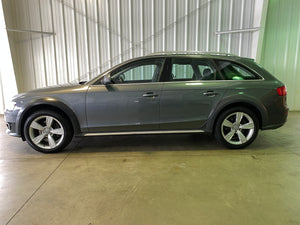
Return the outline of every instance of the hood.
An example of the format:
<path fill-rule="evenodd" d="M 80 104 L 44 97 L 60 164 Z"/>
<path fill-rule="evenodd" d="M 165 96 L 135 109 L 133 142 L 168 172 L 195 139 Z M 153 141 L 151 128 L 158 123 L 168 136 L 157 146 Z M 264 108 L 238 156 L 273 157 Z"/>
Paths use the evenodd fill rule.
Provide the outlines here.
<path fill-rule="evenodd" d="M 68 83 L 64 84 L 58 85 L 54 85 L 52 86 L 41 88 L 36 89 L 26 92 L 24 92 L 29 94 L 31 94 L 29 93 L 48 92 L 57 91 L 66 89 L 70 89 L 75 88 L 82 87 L 83 85 Z"/>
<path fill-rule="evenodd" d="M 24 98 L 28 96 L 36 96 L 36 97 L 40 96 L 49 95 L 64 94 L 78 91 L 85 90 L 86 90 L 87 86 L 88 85 L 84 85 L 68 83 L 66 84 L 58 85 L 42 88 L 35 89 L 30 91 L 19 94 L 13 97 L 13 99 L 22 98 Z"/>

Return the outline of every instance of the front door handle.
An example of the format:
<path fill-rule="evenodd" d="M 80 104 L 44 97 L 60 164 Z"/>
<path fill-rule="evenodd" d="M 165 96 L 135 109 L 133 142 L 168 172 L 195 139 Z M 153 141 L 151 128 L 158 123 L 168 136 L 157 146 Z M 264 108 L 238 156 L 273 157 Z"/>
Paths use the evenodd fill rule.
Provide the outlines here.
<path fill-rule="evenodd" d="M 210 97 L 213 97 L 217 95 L 218 93 L 213 92 L 215 91 L 206 91 L 208 92 L 204 92 L 203 95 Z"/>
<path fill-rule="evenodd" d="M 158 96 L 158 95 L 153 92 L 146 92 L 148 93 L 144 93 L 143 96 L 144 97 L 150 98 L 154 98 Z"/>

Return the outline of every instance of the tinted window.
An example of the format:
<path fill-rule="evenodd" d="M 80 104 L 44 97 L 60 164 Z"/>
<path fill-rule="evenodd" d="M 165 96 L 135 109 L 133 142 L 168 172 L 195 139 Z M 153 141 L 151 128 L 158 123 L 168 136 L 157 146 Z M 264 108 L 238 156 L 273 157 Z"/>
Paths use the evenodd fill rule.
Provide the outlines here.
<path fill-rule="evenodd" d="M 194 75 L 194 71 L 192 67 L 192 65 L 186 64 L 180 64 L 174 63 L 172 67 L 172 72 L 173 80 L 184 79 L 192 80 Z"/>
<path fill-rule="evenodd" d="M 124 83 L 139 83 L 152 82 L 157 80 L 162 66 L 162 61 L 160 60 L 145 60 L 147 61 L 142 61 L 131 63 L 122 67 L 111 73 L 111 78 L 112 82 L 117 84 Z"/>
<path fill-rule="evenodd" d="M 259 79 L 259 77 L 245 68 L 235 63 L 227 61 L 218 61 L 219 69 L 221 72 L 225 80 L 246 80 Z"/>
<path fill-rule="evenodd" d="M 210 63 L 204 60 L 195 59 L 189 58 L 174 58 L 171 63 L 172 69 L 170 75 L 166 79 L 166 81 L 182 81 L 203 80 L 214 80 L 215 78 L 215 72 L 214 68 L 210 65 Z"/>
<path fill-rule="evenodd" d="M 200 63 L 202 64 L 197 64 L 197 66 L 199 70 L 201 76 L 201 80 L 212 80 L 216 79 L 214 77 L 214 71 L 211 66 L 210 66 L 206 63 Z"/>

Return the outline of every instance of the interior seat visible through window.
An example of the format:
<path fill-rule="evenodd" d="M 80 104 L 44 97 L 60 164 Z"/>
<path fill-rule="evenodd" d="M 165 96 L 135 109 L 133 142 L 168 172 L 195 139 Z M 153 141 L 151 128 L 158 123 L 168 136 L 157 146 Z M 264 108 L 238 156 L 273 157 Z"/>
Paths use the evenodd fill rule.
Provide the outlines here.
<path fill-rule="evenodd" d="M 173 58 L 172 60 L 171 69 L 172 67 L 171 72 L 167 73 L 170 75 L 165 75 L 165 80 L 168 81 L 184 81 L 203 80 L 214 80 L 215 74 L 215 70 L 210 64 L 207 60 L 203 59 L 183 58 Z"/>
<path fill-rule="evenodd" d="M 212 69 L 207 68 L 205 69 L 204 69 L 203 73 L 202 80 L 213 80 L 214 79 L 214 75 L 212 71 L 210 70 Z"/>

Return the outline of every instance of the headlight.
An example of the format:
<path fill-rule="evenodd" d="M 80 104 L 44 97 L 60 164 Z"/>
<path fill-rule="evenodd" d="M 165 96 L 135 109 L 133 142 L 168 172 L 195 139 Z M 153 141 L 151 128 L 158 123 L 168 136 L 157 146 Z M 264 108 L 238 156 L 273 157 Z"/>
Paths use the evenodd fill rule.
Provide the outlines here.
<path fill-rule="evenodd" d="M 10 111 L 14 110 L 14 108 L 16 104 L 17 103 L 12 101 L 10 102 L 6 105 L 6 110 L 10 110 Z"/>

